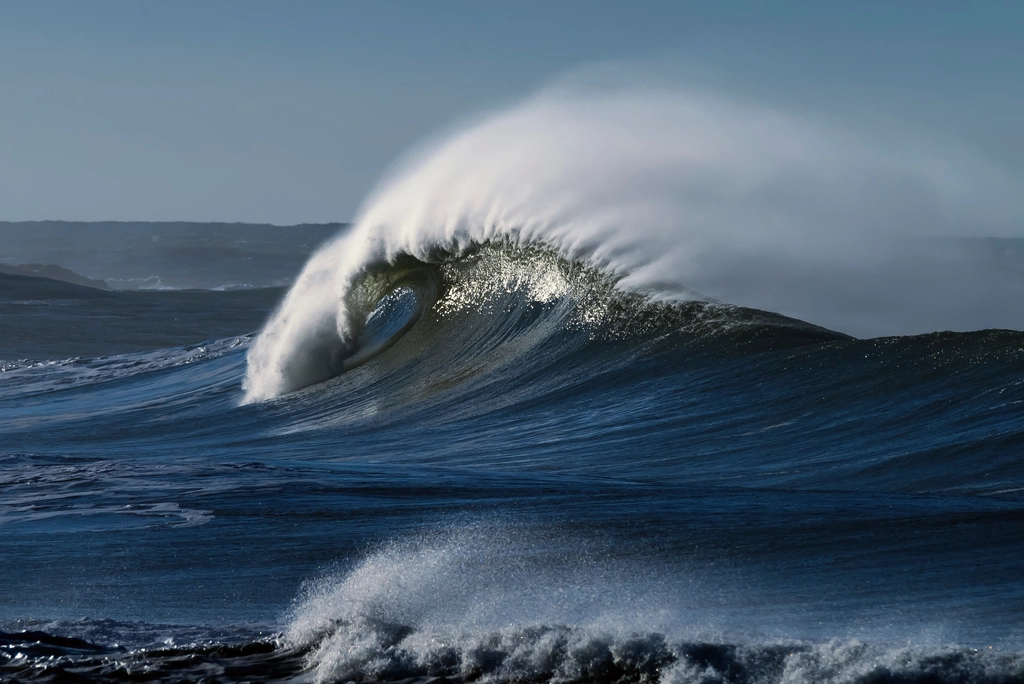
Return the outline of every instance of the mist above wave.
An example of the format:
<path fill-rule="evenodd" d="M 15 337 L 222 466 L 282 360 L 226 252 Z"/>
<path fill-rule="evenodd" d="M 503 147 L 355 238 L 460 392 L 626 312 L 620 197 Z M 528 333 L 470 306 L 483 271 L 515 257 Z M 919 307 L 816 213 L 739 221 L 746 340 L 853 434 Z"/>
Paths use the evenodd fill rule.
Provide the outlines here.
<path fill-rule="evenodd" d="M 851 131 L 827 120 L 701 91 L 658 88 L 563 88 L 546 90 L 507 110 L 487 116 L 414 153 L 386 177 L 366 201 L 353 227 L 311 258 L 286 299 L 250 350 L 246 400 L 264 400 L 330 377 L 328 357 L 350 342 L 353 328 L 347 297 L 359 275 L 407 254 L 426 262 L 447 260 L 488 240 L 549 247 L 560 255 L 614 275 L 618 287 L 670 302 L 700 296 L 779 312 L 856 334 L 897 334 L 947 328 L 1016 327 L 1023 318 L 1024 278 L 1014 270 L 995 272 L 985 262 L 951 277 L 949 263 L 918 247 L 918 237 L 1004 233 L 1021 214 L 1014 180 L 969 155 L 899 137 Z M 977 316 L 979 298 L 990 304 L 987 316 Z"/>

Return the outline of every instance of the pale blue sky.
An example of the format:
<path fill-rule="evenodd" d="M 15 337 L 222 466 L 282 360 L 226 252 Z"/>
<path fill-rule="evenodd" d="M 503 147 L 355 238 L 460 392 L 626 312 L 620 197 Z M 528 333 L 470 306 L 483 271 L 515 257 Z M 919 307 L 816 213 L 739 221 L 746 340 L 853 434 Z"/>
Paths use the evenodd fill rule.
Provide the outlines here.
<path fill-rule="evenodd" d="M 517 100 L 551 78 L 598 63 L 652 64 L 677 76 L 753 96 L 889 118 L 957 140 L 1018 174 L 1024 169 L 1024 138 L 1020 124 L 1024 101 L 1024 2 L 475 2 L 86 1 L 0 0 L 0 220 L 203 220 L 287 223 L 348 220 L 381 173 L 409 146 L 467 116 Z"/>

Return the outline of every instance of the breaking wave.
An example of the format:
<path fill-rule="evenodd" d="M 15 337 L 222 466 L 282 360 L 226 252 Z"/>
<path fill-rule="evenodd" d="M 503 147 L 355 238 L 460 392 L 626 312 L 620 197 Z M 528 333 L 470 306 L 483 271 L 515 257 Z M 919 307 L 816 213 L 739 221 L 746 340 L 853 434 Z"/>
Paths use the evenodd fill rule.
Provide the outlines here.
<path fill-rule="evenodd" d="M 963 291 L 978 291 L 977 279 L 993 269 L 977 268 L 962 282 L 934 263 L 914 280 L 915 265 L 891 255 L 901 240 L 931 236 L 999 233 L 1019 214 L 1013 182 L 968 155 L 877 135 L 851 133 L 828 121 L 697 91 L 559 88 L 546 91 L 511 109 L 482 119 L 408 158 L 368 198 L 353 227 L 313 256 L 249 352 L 246 402 L 276 397 L 336 375 L 359 350 L 358 338 L 369 312 L 413 270 L 459 261 L 484 245 L 497 242 L 523 248 L 540 248 L 610 279 L 616 288 L 661 303 L 712 299 L 769 310 L 857 333 L 856 321 L 867 318 L 895 333 L 918 332 L 965 325 Z M 432 295 L 413 284 L 404 290 L 418 312 L 428 308 Z M 929 312 L 913 324 L 925 329 L 905 331 L 908 310 Z"/>
<path fill-rule="evenodd" d="M 699 594 L 683 577 L 657 587 L 640 567 L 585 555 L 548 558 L 539 544 L 507 529 L 489 527 L 438 531 L 421 538 L 392 544 L 368 557 L 350 571 L 312 583 L 281 639 L 282 648 L 302 655 L 304 667 L 317 682 L 426 681 L 442 678 L 463 682 L 663 682 L 672 684 L 715 682 L 762 684 L 813 682 L 1010 681 L 1024 676 L 1024 657 L 992 649 L 929 644 L 880 645 L 860 638 L 835 638 L 819 642 L 751 634 L 742 641 L 726 641 L 716 635 L 715 619 L 700 607 Z M 524 547 L 530 547 L 526 555 L 509 554 L 507 546 Z"/>
<path fill-rule="evenodd" d="M 528 368 L 539 374 L 546 368 L 555 379 L 559 361 L 569 363 L 574 354 L 599 342 L 627 341 L 621 352 L 633 353 L 658 340 L 681 345 L 709 339 L 749 342 L 759 339 L 805 343 L 844 338 L 840 334 L 774 314 L 694 299 L 687 301 L 659 301 L 642 294 L 621 290 L 618 277 L 564 258 L 551 248 L 521 247 L 507 240 L 474 246 L 449 261 L 426 262 L 407 256 L 358 278 L 343 296 L 348 328 L 344 334 L 337 331 L 332 317 L 320 320 L 320 326 L 274 328 L 277 323 L 286 324 L 296 312 L 290 308 L 294 293 L 248 353 L 247 401 L 270 397 L 322 381 L 362 364 L 394 345 L 416 325 L 415 341 L 403 341 L 404 355 L 393 356 L 391 370 L 400 369 L 410 356 L 419 356 L 421 363 L 412 375 L 427 383 L 445 376 L 453 384 L 480 372 L 478 359 L 489 354 L 488 367 L 495 368 L 518 362 L 515 375 Z M 285 340 L 276 335 L 298 335 L 286 356 L 267 359 L 268 348 Z M 406 374 L 403 384 L 417 384 Z"/>
<path fill-rule="evenodd" d="M 383 546 L 347 570 L 329 574 L 309 583 L 280 633 L 253 625 L 214 628 L 88 620 L 56 622 L 22 621 L 0 630 L 0 680 L 33 682 L 90 681 L 347 682 L 439 682 L 646 684 L 850 684 L 950 682 L 972 684 L 1017 682 L 1024 678 L 1024 654 L 984 645 L 969 646 L 910 639 L 902 643 L 856 635 L 819 640 L 762 634 L 749 626 L 723 638 L 723 618 L 705 605 L 711 589 L 686 577 L 658 578 L 652 567 L 594 550 L 587 552 L 565 537 L 546 539 L 501 523 L 440 528 Z"/>
<path fill-rule="evenodd" d="M 322 646 L 292 647 L 279 638 L 260 637 L 240 631 L 215 640 L 185 632 L 180 640 L 166 636 L 175 628 L 134 624 L 120 626 L 110 621 L 55 626 L 57 631 L 98 633 L 151 631 L 161 635 L 165 642 L 142 647 L 106 646 L 81 638 L 32 629 L 0 633 L 0 675 L 12 681 L 37 682 L 85 681 L 98 682 L 165 681 L 270 682 L 496 682 L 720 684 L 847 684 L 951 682 L 977 684 L 1017 682 L 1024 676 L 1024 660 L 1020 655 L 984 649 L 948 647 L 882 647 L 857 640 L 833 640 L 822 643 L 781 642 L 752 645 L 709 642 L 674 642 L 657 633 L 616 635 L 595 630 L 544 626 L 507 629 L 453 639 L 401 626 L 380 625 L 337 631 L 335 642 L 349 636 L 353 641 L 329 651 Z"/>

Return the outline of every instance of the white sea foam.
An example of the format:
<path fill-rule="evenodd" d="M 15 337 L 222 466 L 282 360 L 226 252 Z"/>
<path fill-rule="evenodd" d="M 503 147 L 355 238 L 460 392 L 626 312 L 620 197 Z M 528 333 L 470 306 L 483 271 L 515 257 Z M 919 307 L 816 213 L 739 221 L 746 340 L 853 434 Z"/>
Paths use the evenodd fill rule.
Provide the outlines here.
<path fill-rule="evenodd" d="M 620 276 L 619 286 L 670 300 L 693 290 L 723 301 L 769 309 L 856 334 L 921 332 L 944 327 L 1016 326 L 1008 316 L 1024 315 L 1019 305 L 996 306 L 989 318 L 978 317 L 977 298 L 1001 292 L 1007 302 L 1023 301 L 1024 281 L 1017 272 L 993 281 L 992 268 L 977 267 L 958 278 L 943 260 L 907 260 L 893 251 L 894 239 L 1003 233 L 1021 217 L 1018 182 L 965 153 L 913 141 L 904 135 L 877 135 L 804 114 L 699 91 L 665 88 L 557 88 L 547 89 L 512 108 L 481 119 L 408 157 L 367 199 L 353 227 L 313 256 L 249 353 L 246 401 L 264 400 L 325 379 L 338 371 L 337 356 L 352 334 L 344 299 L 355 278 L 366 268 L 407 253 L 425 261 L 493 238 L 544 246 Z"/>
<path fill-rule="evenodd" d="M 324 577 L 309 586 L 306 595 L 293 612 L 284 639 L 288 647 L 309 649 L 308 664 L 320 681 L 400 679 L 429 673 L 503 680 L 530 677 L 551 669 L 568 679 L 591 660 L 600 662 L 608 649 L 626 650 L 632 629 L 661 625 L 666 612 L 664 602 L 652 603 L 640 595 L 647 570 L 602 564 L 563 536 L 555 542 L 562 550 L 553 552 L 543 542 L 514 527 L 472 526 L 437 530 L 423 536 L 392 543 L 347 572 Z M 639 636 L 643 651 L 657 646 L 661 636 Z M 685 600 L 685 593 L 673 597 L 675 604 Z"/>
<path fill-rule="evenodd" d="M 439 677 L 488 682 L 545 681 L 663 682 L 670 684 L 717 682 L 779 683 L 885 681 L 1007 681 L 1024 676 L 1024 662 L 1017 653 L 944 644 L 930 639 L 843 637 L 824 641 L 762 632 L 764 613 L 744 603 L 729 617 L 704 603 L 715 603 L 716 583 L 729 582 L 728 573 L 714 571 L 711 584 L 678 574 L 667 580 L 650 566 L 594 557 L 583 542 L 560 535 L 547 546 L 521 530 L 488 525 L 439 530 L 382 548 L 348 571 L 313 582 L 291 615 L 283 646 L 306 653 L 306 665 L 317 682 L 394 681 Z M 778 622 L 792 630 L 797 621 L 792 615 Z"/>

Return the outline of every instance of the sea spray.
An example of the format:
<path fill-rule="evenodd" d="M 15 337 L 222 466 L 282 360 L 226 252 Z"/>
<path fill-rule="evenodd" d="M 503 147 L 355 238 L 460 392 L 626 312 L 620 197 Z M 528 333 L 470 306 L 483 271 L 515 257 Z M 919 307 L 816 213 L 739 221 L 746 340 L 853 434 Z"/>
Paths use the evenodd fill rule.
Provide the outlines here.
<path fill-rule="evenodd" d="M 723 640 L 714 610 L 714 594 L 729 575 L 716 568 L 658 578 L 657 566 L 626 562 L 570 536 L 554 540 L 529 534 L 529 529 L 493 521 L 433 529 L 423 535 L 390 542 L 346 572 L 326 575 L 308 585 L 305 595 L 292 613 L 280 645 L 287 652 L 304 654 L 304 666 L 316 682 L 405 681 L 441 677 L 460 682 L 642 682 L 672 684 L 727 682 L 755 684 L 886 681 L 1006 682 L 1024 677 L 1024 663 L 1016 653 L 922 642 L 893 645 L 877 639 L 837 638 L 821 641 L 774 637 L 754 633 L 740 639 L 735 624 L 729 631 L 733 640 Z"/>
<path fill-rule="evenodd" d="M 939 153 L 936 147 L 904 140 L 897 148 L 886 137 L 852 133 L 826 120 L 704 92 L 668 89 L 563 89 L 545 91 L 508 110 L 480 120 L 410 157 L 385 178 L 364 204 L 353 227 L 313 256 L 249 352 L 245 401 L 267 400 L 338 374 L 359 322 L 350 309 L 349 294 L 361 275 L 408 255 L 428 263 L 451 259 L 490 240 L 544 246 L 567 258 L 614 275 L 620 288 L 668 302 L 699 295 L 801 317 L 823 325 L 856 324 L 864 306 L 872 312 L 873 328 L 845 332 L 876 332 L 897 324 L 926 301 L 933 316 L 922 324 L 949 328 L 951 293 L 1004 291 L 1006 302 L 1016 302 L 1012 288 L 1024 289 L 1019 278 L 965 286 L 944 267 L 890 259 L 899 240 L 992 232 L 1020 212 L 1011 191 L 1017 183 L 970 156 Z M 997 320 L 1017 311 L 1008 303 L 994 314 Z M 969 310 L 974 295 L 962 299 L 956 311 Z M 987 272 L 982 265 L 971 270 L 971 278 Z"/>

